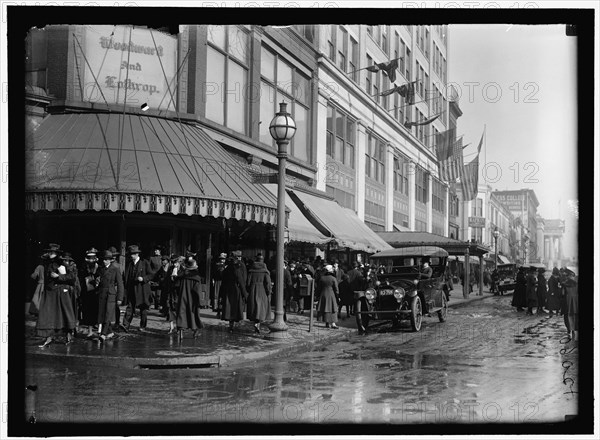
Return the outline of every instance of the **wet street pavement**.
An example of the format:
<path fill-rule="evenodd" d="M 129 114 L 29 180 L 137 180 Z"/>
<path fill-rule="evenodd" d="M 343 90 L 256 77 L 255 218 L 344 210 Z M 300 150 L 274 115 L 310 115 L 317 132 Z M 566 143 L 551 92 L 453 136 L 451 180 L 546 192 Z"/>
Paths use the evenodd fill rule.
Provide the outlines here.
<path fill-rule="evenodd" d="M 448 309 L 448 322 L 440 323 L 436 316 L 424 318 L 421 332 L 412 334 L 406 322 L 397 330 L 388 323 L 375 327 L 366 335 L 351 334 L 343 339 L 293 354 L 232 367 L 182 369 L 178 368 L 131 369 L 88 365 L 67 365 L 37 357 L 26 362 L 26 380 L 38 386 L 35 396 L 37 422 L 176 423 L 180 422 L 257 423 L 376 423 L 413 424 L 436 423 L 519 423 L 562 422 L 566 416 L 577 414 L 577 371 L 578 349 L 574 342 L 568 342 L 562 317 L 528 316 L 510 307 L 510 295 L 489 298 Z"/>

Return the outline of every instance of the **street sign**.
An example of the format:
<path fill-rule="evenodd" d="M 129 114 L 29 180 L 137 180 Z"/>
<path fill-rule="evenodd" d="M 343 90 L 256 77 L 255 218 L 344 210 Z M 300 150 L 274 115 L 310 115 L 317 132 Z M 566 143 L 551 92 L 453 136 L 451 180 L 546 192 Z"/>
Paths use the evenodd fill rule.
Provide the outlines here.
<path fill-rule="evenodd" d="M 276 173 L 267 173 L 265 174 L 254 174 L 252 180 L 253 183 L 260 183 L 264 184 L 271 183 L 277 183 L 278 179 L 278 174 Z"/>
<path fill-rule="evenodd" d="M 483 217 L 469 217 L 468 220 L 469 227 L 484 228 L 485 226 L 485 218 Z"/>

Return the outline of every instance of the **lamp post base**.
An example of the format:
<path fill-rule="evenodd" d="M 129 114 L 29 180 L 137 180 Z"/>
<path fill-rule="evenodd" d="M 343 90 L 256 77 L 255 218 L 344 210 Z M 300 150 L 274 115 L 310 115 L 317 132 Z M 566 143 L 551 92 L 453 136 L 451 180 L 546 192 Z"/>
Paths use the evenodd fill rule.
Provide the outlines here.
<path fill-rule="evenodd" d="M 275 321 L 268 325 L 270 333 L 265 336 L 269 339 L 286 339 L 290 337 L 287 331 L 288 327 L 282 319 L 280 321 L 276 319 Z"/>

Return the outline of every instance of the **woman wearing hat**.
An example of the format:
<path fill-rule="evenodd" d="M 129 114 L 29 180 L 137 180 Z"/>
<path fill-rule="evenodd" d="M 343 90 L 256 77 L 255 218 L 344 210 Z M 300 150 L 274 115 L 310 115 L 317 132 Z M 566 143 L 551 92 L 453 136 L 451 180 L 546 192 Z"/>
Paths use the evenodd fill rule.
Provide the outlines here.
<path fill-rule="evenodd" d="M 537 283 L 537 287 L 536 292 L 538 305 L 537 312 L 538 315 L 541 315 L 545 313 L 544 308 L 547 304 L 546 298 L 547 296 L 547 281 L 545 277 L 545 268 L 539 268 L 538 270 Z"/>
<path fill-rule="evenodd" d="M 248 294 L 247 303 L 247 319 L 254 322 L 255 333 L 260 333 L 260 323 L 268 319 L 270 315 L 270 303 L 269 298 L 271 294 L 271 290 L 272 286 L 270 274 L 264 262 L 264 257 L 261 255 L 256 258 L 248 272 L 247 286 L 246 286 Z"/>
<path fill-rule="evenodd" d="M 548 282 L 548 287 L 546 308 L 548 309 L 550 313 L 549 316 L 551 317 L 555 314 L 557 314 L 560 309 L 561 303 L 560 305 L 561 300 L 562 290 L 559 280 L 560 273 L 557 267 L 553 267 L 552 274 Z"/>
<path fill-rule="evenodd" d="M 525 274 L 525 268 L 522 266 L 519 268 L 517 273 L 515 287 L 511 304 L 513 307 L 517 307 L 517 311 L 522 311 L 524 307 L 527 307 L 527 286 Z"/>
<path fill-rule="evenodd" d="M 318 279 L 316 292 L 319 292 L 318 314 L 326 324 L 327 328 L 337 329 L 338 298 L 339 294 L 337 281 L 334 275 L 334 267 L 331 265 L 325 265 L 325 273 Z"/>
<path fill-rule="evenodd" d="M 48 257 L 46 253 L 42 253 L 39 259 L 39 263 L 36 267 L 33 272 L 30 276 L 36 283 L 36 287 L 33 294 L 29 310 L 29 313 L 33 315 L 38 315 L 39 309 L 40 299 L 42 294 L 44 290 L 44 262 Z"/>
<path fill-rule="evenodd" d="M 563 290 L 565 308 L 563 312 L 564 320 L 569 335 L 574 341 L 578 341 L 578 282 L 576 274 L 572 270 L 565 268 L 563 272 L 564 274 L 561 283 Z"/>
<path fill-rule="evenodd" d="M 234 324 L 242 320 L 246 299 L 248 295 L 246 288 L 247 279 L 245 266 L 240 259 L 236 258 L 233 255 L 225 261 L 225 267 L 222 274 L 222 283 L 219 291 L 221 308 L 222 307 L 221 320 L 229 321 L 229 332 L 232 333 L 234 328 Z"/>
<path fill-rule="evenodd" d="M 100 255 L 101 264 L 99 269 L 98 282 L 98 314 L 97 321 L 102 325 L 100 339 L 104 341 L 115 336 L 111 329 L 111 323 L 115 321 L 115 302 L 119 307 L 123 301 L 124 291 L 124 286 L 122 276 L 118 268 L 112 264 L 114 258 L 112 252 L 105 250 Z"/>
<path fill-rule="evenodd" d="M 537 295 L 536 291 L 537 287 L 537 279 L 535 275 L 537 269 L 533 266 L 529 268 L 526 278 L 526 290 L 527 306 L 527 310 L 526 315 L 533 315 L 533 307 L 538 307 Z"/>
<path fill-rule="evenodd" d="M 85 260 L 85 265 L 81 269 L 79 273 L 79 278 L 81 287 L 80 302 L 80 325 L 87 326 L 87 337 L 90 338 L 93 336 L 93 327 L 98 325 L 98 295 L 97 289 L 99 281 L 100 272 L 99 271 L 100 267 L 98 263 L 97 255 L 98 251 L 93 247 L 86 251 Z"/>
<path fill-rule="evenodd" d="M 78 275 L 78 270 L 70 252 L 64 252 L 61 257 L 61 260 L 66 269 L 67 273 L 71 272 L 74 276 L 74 283 L 72 287 L 71 298 L 72 298 L 73 308 L 76 319 L 76 323 L 78 324 L 78 315 L 79 317 L 78 306 L 81 292 L 81 288 L 80 281 Z M 77 324 L 76 327 L 77 330 Z"/>
<path fill-rule="evenodd" d="M 186 329 L 193 329 L 195 339 L 198 335 L 203 326 L 200 316 L 201 307 L 200 302 L 202 292 L 201 287 L 201 279 L 196 261 L 192 258 L 188 258 L 185 262 L 183 273 L 179 278 L 178 305 L 176 321 L 179 339 L 183 339 L 183 331 Z"/>
<path fill-rule="evenodd" d="M 66 332 L 66 344 L 72 343 L 73 333 L 76 326 L 76 317 L 73 309 L 72 296 L 72 287 L 75 282 L 75 274 L 66 270 L 59 257 L 60 252 L 60 246 L 56 244 L 50 244 L 48 249 L 44 251 L 48 253 L 48 258 L 44 264 L 44 290 L 40 300 L 39 315 L 36 329 L 38 336 L 46 337 L 45 342 L 39 347 L 44 347 L 52 342 L 58 332 Z"/>

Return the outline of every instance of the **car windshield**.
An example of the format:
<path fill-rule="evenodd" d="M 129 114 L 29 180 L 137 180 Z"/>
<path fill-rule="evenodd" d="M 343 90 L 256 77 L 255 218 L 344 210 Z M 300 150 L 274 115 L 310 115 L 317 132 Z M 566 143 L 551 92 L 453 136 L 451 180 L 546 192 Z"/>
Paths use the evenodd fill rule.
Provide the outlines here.
<path fill-rule="evenodd" d="M 438 257 L 410 256 L 403 256 L 399 257 L 394 257 L 380 258 L 376 260 L 378 265 L 384 268 L 386 274 L 396 274 L 417 276 L 422 271 L 424 262 L 428 262 L 433 271 L 433 276 L 437 276 L 445 270 L 444 262 L 444 258 Z"/>

